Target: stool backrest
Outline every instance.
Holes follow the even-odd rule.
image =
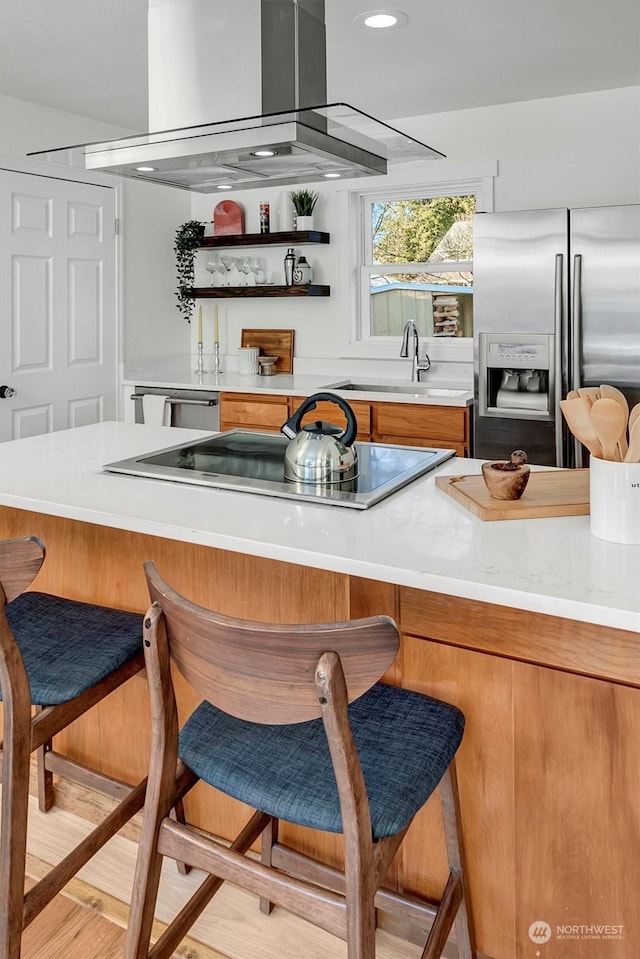
[[[24,537],[6,540],[0,540],[0,585],[4,593],[5,601],[9,603],[27,589],[41,568],[45,555],[45,548],[43,543],[35,537]]]
[[[380,678],[396,657],[399,645],[398,631],[393,621],[386,615],[338,623],[307,625],[285,625],[262,623],[233,618],[211,611],[184,598],[163,580],[153,563],[144,566],[152,601],[163,611],[171,657],[186,680],[199,694],[225,712],[248,721],[275,724],[299,722],[321,717],[321,710],[315,685],[315,669],[322,654],[333,650],[340,657],[350,702],[362,695]]]

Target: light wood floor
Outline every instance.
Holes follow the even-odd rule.
[[[122,959],[127,910],[137,847],[135,842],[118,835],[112,839],[34,922],[24,935],[23,959]],[[278,908],[268,918],[260,912],[256,898],[226,883],[193,928],[193,939],[186,940],[175,956],[185,959],[346,959],[346,943]],[[65,810],[54,807],[47,815],[38,812],[36,800],[32,798],[30,804],[27,873],[35,880],[45,871],[47,862],[56,863],[90,828],[85,821]],[[157,911],[158,923],[154,938],[159,935],[164,923],[170,921],[201,881],[203,875],[196,870],[187,876],[178,875],[174,862],[165,862]],[[377,959],[419,959],[421,948],[378,930],[377,939]],[[456,956],[454,948],[445,955]]]
[[[24,932],[22,946],[22,959],[102,959],[121,959],[124,947],[125,930],[87,908],[60,894]]]

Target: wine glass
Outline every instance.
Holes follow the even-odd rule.
[[[226,276],[223,282],[223,285],[228,286],[231,282],[231,271],[234,264],[234,259],[231,255],[227,254],[223,254],[221,257],[222,263],[226,272]]]

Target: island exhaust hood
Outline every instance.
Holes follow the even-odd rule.
[[[29,154],[94,170],[204,193],[233,188],[244,189],[386,174],[389,163],[443,157],[441,153],[345,103],[326,104],[326,50],[324,0],[149,0],[148,23],[149,69],[149,126],[160,131]],[[226,114],[239,117],[233,120],[219,119]]]

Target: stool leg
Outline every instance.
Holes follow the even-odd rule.
[[[50,771],[46,769],[45,760],[45,754],[52,749],[52,741],[49,740],[36,750],[37,785],[38,791],[38,805],[41,812],[47,812],[51,809],[55,802],[53,782],[53,775]],[[35,706],[36,713],[41,712],[43,707]]]
[[[262,834],[261,841],[261,860],[264,865],[272,866],[272,858],[271,854],[273,845],[278,841],[278,827],[279,819],[272,817]],[[273,909],[274,904],[264,897],[260,897],[260,909],[263,914],[269,915]]]
[[[476,954],[473,925],[470,910],[462,838],[460,808],[455,761],[453,759],[439,786],[448,860],[452,875],[459,879],[462,892],[461,900],[454,921],[460,959],[475,959]]]
[[[3,780],[0,831],[1,844],[0,859],[0,955],[5,959],[19,959],[23,924],[24,891],[29,785],[30,739],[22,729],[17,735],[15,729],[5,727],[5,740],[3,748]],[[27,718],[27,734],[29,729]]]

